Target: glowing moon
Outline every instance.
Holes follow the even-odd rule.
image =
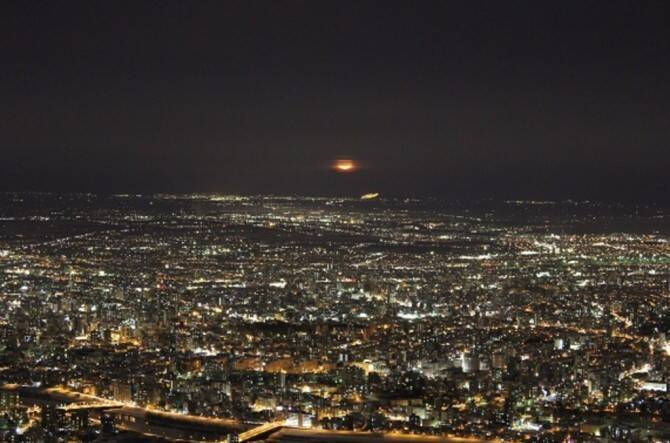
[[[350,159],[337,159],[332,165],[332,169],[336,171],[336,172],[345,173],[353,172],[358,169],[358,165],[354,160]]]

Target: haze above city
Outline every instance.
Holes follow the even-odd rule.
[[[377,191],[385,195],[484,198],[594,199],[667,202],[666,166],[670,160],[668,122],[670,97],[670,40],[665,2],[512,1],[508,2],[285,1],[205,2],[100,2],[8,2],[0,6],[4,24],[0,29],[2,55],[0,115],[0,190],[104,192],[209,192],[249,194],[354,195]],[[356,159],[365,167],[345,177],[327,171],[332,160],[343,157]]]

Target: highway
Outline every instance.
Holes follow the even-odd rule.
[[[0,390],[17,392],[23,397],[36,400],[66,403],[63,409],[69,412],[87,410],[94,412],[105,410],[116,417],[119,427],[146,435],[151,435],[190,441],[222,441],[228,433],[238,434],[240,442],[257,441],[261,440],[273,442],[317,442],[322,441],[339,442],[390,443],[478,443],[488,441],[476,438],[448,437],[440,437],[410,434],[345,431],[336,431],[291,427],[285,426],[284,422],[271,422],[259,426],[243,423],[238,420],[196,416],[160,411],[80,393],[60,387],[50,388],[41,388],[11,384],[0,385]]]
[[[349,442],[374,443],[477,443],[492,442],[496,440],[486,440],[474,438],[448,437],[442,437],[421,435],[394,433],[381,433],[346,431],[334,431],[314,429],[304,429],[298,428],[284,427],[269,436],[266,441],[271,442],[328,442],[335,443],[340,442],[345,443]]]
[[[0,385],[0,390],[16,392],[23,398],[39,402],[51,402],[59,404],[63,403],[62,409],[68,412],[88,410],[93,413],[98,413],[103,410],[110,414],[115,416],[119,427],[146,435],[155,435],[169,438],[194,441],[218,441],[224,439],[226,435],[243,433],[255,425],[246,424],[234,419],[227,419],[189,415],[167,412],[116,401],[72,391],[62,387],[42,388],[12,384]]]

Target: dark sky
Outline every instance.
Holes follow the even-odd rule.
[[[0,11],[0,190],[65,190],[111,192],[186,191],[357,195],[364,192],[468,198],[485,197],[592,198],[670,202],[666,174],[670,161],[670,4],[666,1],[401,1],[154,1],[34,1],[3,2]],[[331,159],[346,156],[359,160],[365,167],[355,174],[339,175],[327,170]]]

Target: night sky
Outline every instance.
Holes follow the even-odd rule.
[[[388,1],[147,1],[107,2],[6,1],[0,8],[0,190],[123,192],[197,192],[353,195],[376,191],[386,195],[430,195],[448,198],[589,198],[670,203],[667,173],[670,160],[670,3],[666,1]],[[360,171],[344,174],[328,170],[336,158],[351,158],[361,163]]]

